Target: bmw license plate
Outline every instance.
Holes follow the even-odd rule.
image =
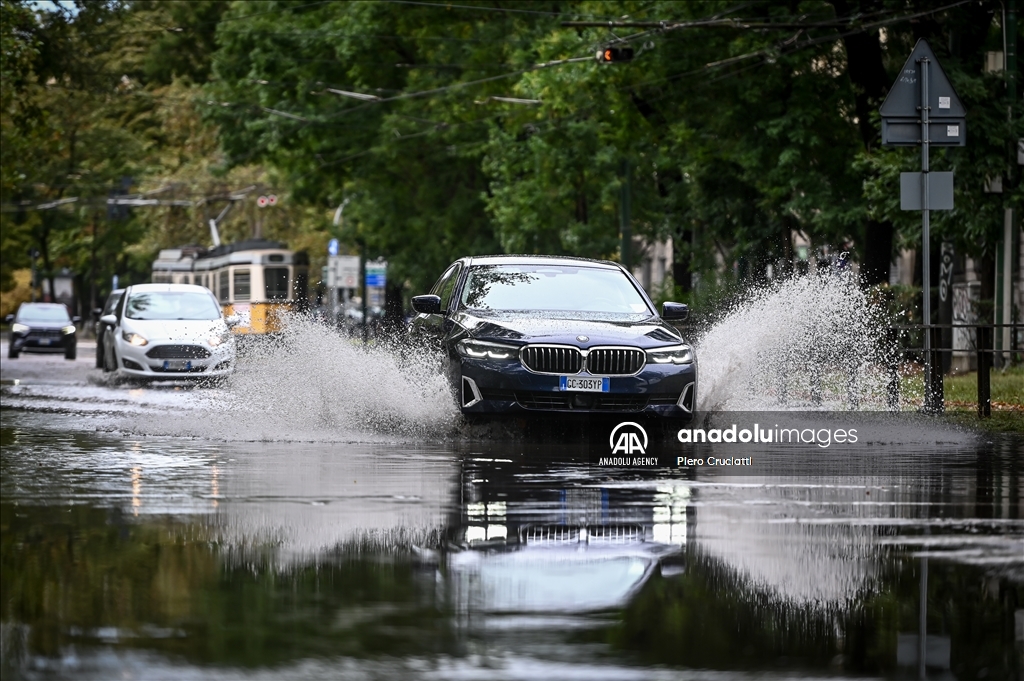
[[[602,378],[596,377],[562,376],[559,379],[559,387],[561,391],[592,392],[609,392],[610,379],[606,377]]]
[[[165,360],[163,363],[164,370],[185,371],[190,371],[192,367],[191,361],[179,360]]]

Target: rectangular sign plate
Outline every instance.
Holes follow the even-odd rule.
[[[929,210],[952,210],[954,206],[953,195],[953,172],[929,172]],[[900,176],[900,188],[901,210],[922,210],[922,202],[923,196],[921,184],[923,173],[919,172],[903,172]]]
[[[884,146],[919,146],[921,142],[921,123],[915,119],[904,119],[882,118],[882,141]],[[965,118],[942,118],[929,120],[929,138],[931,146],[966,146],[966,133]]]
[[[601,392],[605,393],[609,392],[610,386],[610,380],[607,376],[603,378],[595,377],[559,376],[559,387],[561,391],[590,392]]]

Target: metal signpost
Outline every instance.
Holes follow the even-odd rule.
[[[327,281],[331,303],[331,310],[335,324],[339,314],[339,303],[346,304],[351,290],[359,287],[359,278],[360,260],[359,256],[338,255],[339,246],[336,239],[332,239],[329,243],[328,250],[328,265],[326,269]],[[338,290],[343,291],[344,301],[339,301]]]
[[[922,210],[922,247],[924,345],[926,362],[925,377],[925,411],[941,411],[941,400],[934,385],[931,348],[930,253],[930,210],[951,210],[953,206],[953,172],[930,173],[930,146],[966,146],[965,110],[927,41],[921,38],[916,45],[880,108],[882,120],[882,144],[888,146],[921,146],[921,173],[901,173],[901,210]]]

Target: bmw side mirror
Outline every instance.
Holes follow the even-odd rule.
[[[5,323],[9,324],[13,323],[15,316],[14,314],[7,314],[5,318]]]
[[[225,317],[224,320],[226,324],[230,328],[239,325],[241,322],[241,316],[232,314]]]
[[[682,321],[688,318],[688,305],[686,304],[673,302],[665,302],[663,305],[662,314],[662,318],[667,321]]]
[[[412,297],[412,306],[415,311],[422,314],[441,314],[441,300],[439,296],[428,294]]]
[[[116,316],[112,314],[108,314],[100,317],[99,321],[103,324],[111,326],[116,326],[118,320]]]

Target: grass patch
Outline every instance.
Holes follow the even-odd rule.
[[[943,418],[949,422],[965,427],[993,432],[1007,432],[1024,433],[1024,366],[1016,366],[1003,369],[993,369],[990,375],[992,418],[981,419],[977,415],[978,396],[977,387],[977,372],[971,372],[944,377],[945,414]],[[904,410],[911,410],[920,407],[923,397],[923,368],[917,365],[907,371],[901,381],[901,405]]]

